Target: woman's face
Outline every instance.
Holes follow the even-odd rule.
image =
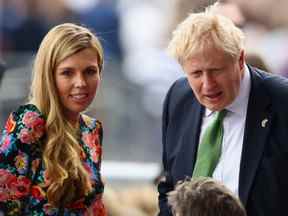
[[[79,113],[83,111],[90,105],[94,98],[96,93],[97,88],[100,82],[100,72],[99,70],[97,53],[91,48],[87,48],[73,55],[68,57],[61,62],[56,68],[55,75],[55,81],[58,94],[65,115],[71,123],[78,121]]]

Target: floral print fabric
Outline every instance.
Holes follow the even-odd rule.
[[[93,191],[85,197],[60,209],[54,207],[49,204],[46,197],[46,186],[49,182],[49,178],[45,175],[45,167],[41,157],[43,139],[45,139],[45,119],[36,106],[30,104],[19,107],[17,111],[10,114],[2,134],[0,142],[0,212],[7,216],[21,215],[38,216],[54,216],[58,215],[71,216],[84,216],[88,215],[101,216],[107,216],[101,199],[104,188],[103,184],[101,180],[100,170],[102,151],[102,127],[100,122],[85,116],[80,118],[80,125],[81,137],[79,141],[83,151],[80,156],[84,166],[90,175],[93,187]]]

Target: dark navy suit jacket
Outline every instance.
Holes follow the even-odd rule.
[[[247,210],[248,216],[281,216],[283,211],[287,213],[288,205],[287,197],[288,195],[288,80],[282,77],[266,73],[254,68],[249,67],[251,78],[251,89],[249,98],[240,167],[239,186],[239,194],[240,198]],[[182,78],[174,83],[166,96],[163,113],[163,164],[166,178],[158,185],[160,216],[168,216],[172,215],[167,202],[167,192],[173,190],[175,184],[179,181],[192,174],[195,162],[199,138],[202,116],[205,108],[197,101],[190,87],[186,78]],[[231,157],[231,161],[235,160]]]

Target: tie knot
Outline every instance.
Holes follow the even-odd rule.
[[[216,112],[216,117],[214,118],[218,121],[223,121],[223,119],[227,113],[227,111],[228,110],[224,109],[223,110]]]

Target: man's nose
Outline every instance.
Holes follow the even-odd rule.
[[[208,90],[214,88],[216,84],[215,80],[212,74],[206,73],[204,73],[203,78],[203,88],[207,89]]]

